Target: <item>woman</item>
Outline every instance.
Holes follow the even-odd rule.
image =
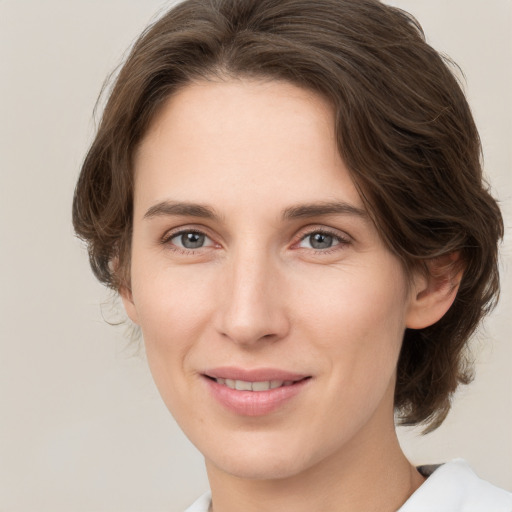
[[[512,495],[479,479],[459,460],[434,468],[413,468],[401,450],[395,434],[395,412],[402,424],[424,424],[427,431],[439,426],[448,412],[453,391],[470,378],[463,352],[468,340],[498,293],[497,244],[504,230],[499,209],[482,181],[479,137],[463,93],[442,58],[425,43],[419,25],[405,13],[372,0],[187,0],[171,10],[141,36],[116,80],[95,139],[86,158],[76,190],[73,211],[75,231],[88,242],[92,269],[100,280],[120,293],[129,317],[141,328],[152,374],[166,405],[205,459],[211,490],[188,511],[312,510],[333,511],[509,511],[512,506]]]

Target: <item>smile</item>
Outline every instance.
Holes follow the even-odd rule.
[[[224,409],[239,416],[264,416],[292,405],[300,396],[304,394],[312,381],[312,377],[274,369],[245,370],[238,368],[219,368],[202,373],[203,379],[210,394],[219,405]]]
[[[251,391],[258,392],[265,391],[278,388],[285,386],[290,386],[295,382],[290,380],[286,381],[280,380],[258,381],[253,382],[249,381],[237,380],[220,378],[216,378],[215,381],[219,384],[226,386],[231,389],[235,390],[244,391]]]

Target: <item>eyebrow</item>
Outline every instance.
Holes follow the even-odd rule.
[[[295,219],[329,215],[347,215],[359,217],[366,220],[368,217],[366,210],[354,206],[348,203],[336,201],[337,202],[324,202],[307,204],[290,207],[285,209],[283,213],[283,219]]]
[[[336,202],[323,202],[297,205],[286,208],[282,213],[283,220],[290,220],[330,215],[347,215],[359,217],[366,220],[369,216],[365,210],[344,202],[334,201]],[[177,202],[166,200],[158,203],[150,207],[144,215],[144,219],[149,219],[162,216],[188,216],[209,219],[219,221],[221,217],[214,209],[206,205],[186,202]]]
[[[149,219],[154,217],[167,216],[190,216],[216,220],[220,220],[220,216],[211,208],[205,205],[185,202],[162,201],[150,207],[146,212],[144,216],[145,219]]]

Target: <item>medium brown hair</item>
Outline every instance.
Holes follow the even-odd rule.
[[[442,319],[426,329],[406,330],[398,364],[395,407],[403,424],[425,423],[430,431],[442,422],[450,407],[450,398],[459,384],[469,382],[471,373],[464,350],[469,338],[494,303],[498,293],[497,244],[504,231],[500,212],[482,178],[480,139],[466,99],[446,60],[427,44],[418,21],[404,11],[370,0],[186,0],[169,11],[140,36],[114,83],[95,139],[86,157],[73,199],[73,222],[77,235],[87,242],[92,269],[99,280],[114,289],[129,285],[129,276],[133,197],[132,155],[159,108],[170,95],[193,81],[242,77],[284,80],[318,93],[330,102],[335,112],[335,126],[339,151],[383,240],[409,272],[438,257],[458,252],[465,271],[454,304]]]

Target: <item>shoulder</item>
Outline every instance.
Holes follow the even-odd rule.
[[[441,512],[512,512],[512,493],[494,486],[478,477],[464,460],[457,459],[437,467],[425,482],[400,509],[398,512]]]
[[[188,508],[183,512],[208,512],[211,501],[211,493],[207,492],[199,498]]]

